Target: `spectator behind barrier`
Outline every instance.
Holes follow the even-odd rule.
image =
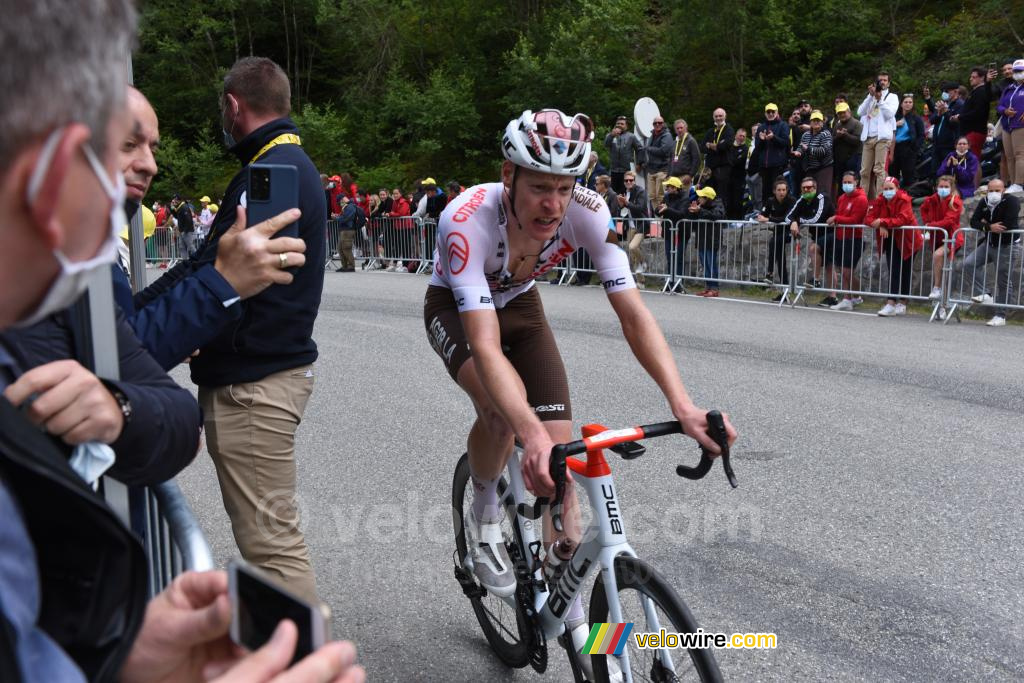
[[[918,155],[924,140],[924,122],[914,111],[914,98],[913,94],[908,93],[903,95],[900,108],[896,114],[896,123],[895,142],[892,159],[889,168],[890,175],[900,179],[902,187],[909,189],[916,180],[916,170]]]
[[[885,254],[888,265],[890,295],[878,315],[884,317],[906,315],[906,295],[910,294],[914,254],[923,247],[924,242],[920,230],[904,226],[917,226],[909,195],[899,188],[898,180],[889,176],[884,180],[881,195],[872,202],[865,219],[866,223],[876,230],[876,243],[880,254]]]
[[[788,267],[788,250],[786,246],[792,239],[786,220],[797,200],[788,192],[788,182],[783,178],[779,177],[774,181],[773,194],[762,207],[756,218],[759,223],[773,223],[773,234],[770,247],[766,274],[764,280],[765,284],[772,286],[778,282],[784,285],[791,285]],[[781,302],[785,294],[781,292],[773,298],[774,302]],[[782,280],[775,280],[775,268],[777,268]]]
[[[978,240],[975,250],[965,257],[960,267],[972,274],[972,302],[987,306],[995,305],[993,317],[985,324],[993,327],[1006,325],[1007,303],[1020,303],[1021,294],[1018,290],[1014,299],[1014,291],[1021,281],[1021,261],[1024,256],[1020,234],[1009,232],[1019,230],[1020,201],[1015,195],[1005,193],[1005,183],[998,178],[988,182],[988,191],[983,201],[978,203],[971,220],[971,227],[986,234]],[[987,264],[996,262],[996,289],[985,277]]]
[[[938,169],[938,175],[952,175],[956,181],[956,186],[963,198],[970,198],[976,193],[975,181],[980,160],[969,150],[969,142],[966,137],[961,137],[957,140],[955,149],[943,160]]]
[[[1024,58],[1013,61],[1011,68],[1012,82],[1005,87],[1000,98],[997,111],[1002,132],[1003,156],[1006,166],[1005,180],[1011,184],[1006,191],[1013,193],[1024,192],[1024,130]]]
[[[942,296],[941,286],[943,269],[946,259],[953,259],[957,251],[963,246],[965,238],[963,232],[956,232],[959,228],[964,207],[963,202],[956,189],[954,177],[947,175],[938,177],[935,193],[926,198],[920,209],[922,225],[944,229],[943,241],[934,245],[932,265],[932,288],[928,298],[932,300],[939,300]],[[955,243],[947,247],[945,241],[956,233]],[[944,307],[939,311],[940,319],[945,319],[946,312]]]
[[[849,169],[841,177],[841,192],[837,204],[836,213],[825,222],[836,227],[828,252],[825,256],[826,265],[826,277],[830,287],[836,287],[834,268],[840,269],[839,288],[857,291],[861,290],[861,282],[856,269],[862,253],[863,243],[863,227],[868,209],[868,199],[862,188],[858,187],[859,173]],[[830,305],[831,310],[850,311],[864,300],[860,297],[844,294],[843,300]],[[831,299],[837,299],[837,293],[833,292]]]
[[[879,194],[886,175],[886,159],[895,131],[895,118],[899,103],[897,96],[889,91],[890,79],[888,72],[880,72],[875,82],[869,85],[867,95],[857,110],[862,126],[861,140],[862,144],[861,186],[871,201]]]
[[[722,225],[717,222],[725,218],[725,209],[715,190],[709,186],[696,191],[697,200],[691,203],[688,209],[689,218],[700,221],[696,227],[696,235],[697,249],[705,280],[706,289],[696,295],[705,297],[719,297],[719,284],[718,280],[719,268],[719,250],[721,245]]]
[[[814,178],[808,175],[800,183],[800,194],[786,219],[793,237],[798,239],[801,226],[807,225],[811,240],[810,249],[812,272],[803,285],[808,288],[820,288],[822,284],[821,275],[823,264],[823,255],[832,230],[824,225],[834,213],[834,206],[826,191],[818,187]]]

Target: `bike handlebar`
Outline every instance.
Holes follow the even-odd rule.
[[[674,434],[684,434],[682,425],[674,420],[630,428],[606,431],[590,437],[553,446],[550,460],[550,473],[555,485],[555,494],[552,504],[552,522],[556,531],[563,532],[562,509],[566,478],[566,459],[571,456],[581,454],[591,450],[605,449],[622,443]],[[707,433],[719,446],[725,472],[731,486],[735,489],[738,485],[731,466],[728,439],[722,414],[715,409],[707,413],[708,428]],[[696,467],[676,466],[677,475],[693,480],[701,479],[709,472],[713,463],[711,452],[701,445],[701,460]]]

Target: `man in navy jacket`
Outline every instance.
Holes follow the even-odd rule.
[[[225,77],[221,102],[225,137],[243,167],[229,185],[208,240],[196,257],[171,271],[135,298],[136,306],[144,306],[173,289],[183,278],[222,260],[224,243],[242,236],[235,219],[243,218],[246,189],[246,166],[255,162],[296,166],[298,171],[300,216],[279,234],[305,241],[305,256],[290,250],[275,253],[282,270],[288,269],[292,280],[288,287],[272,286],[241,303],[239,315],[191,361],[191,377],[199,387],[199,400],[204,412],[209,450],[215,464],[235,538],[243,557],[280,577],[293,591],[311,598],[315,595],[315,583],[306,544],[298,527],[294,496],[295,479],[294,434],[313,388],[313,366],[318,350],[311,336],[322,293],[327,214],[319,172],[302,149],[296,125],[290,119],[290,85],[284,72],[269,59],[250,57],[238,61]],[[238,304],[229,300],[221,303],[226,307]]]

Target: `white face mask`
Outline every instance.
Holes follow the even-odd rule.
[[[1024,81],[1024,71],[1016,71],[1014,72],[1013,73],[1013,80],[1018,82],[1023,81]]]
[[[987,203],[991,206],[995,206],[1000,203],[1002,197],[1002,193],[993,191],[987,193],[986,198]]]
[[[892,200],[896,194],[896,190],[883,190],[882,194],[886,200]]]
[[[30,314],[16,323],[15,327],[31,326],[52,314],[69,307],[80,297],[87,287],[87,276],[93,269],[113,263],[116,259],[119,240],[118,234],[127,222],[124,210],[124,204],[126,191],[123,176],[119,171],[116,175],[116,184],[111,182],[104,168],[87,143],[82,149],[92,169],[96,175],[107,197],[112,203],[109,216],[108,235],[95,256],[85,261],[72,262],[57,248],[52,252],[60,265],[60,271],[42,300]],[[35,201],[46,173],[49,168],[63,129],[57,129],[52,132],[44,145],[38,162],[29,181],[26,194],[29,203]]]

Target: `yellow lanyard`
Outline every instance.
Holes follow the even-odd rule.
[[[715,140],[715,141],[716,146],[719,142],[724,132],[724,130],[725,126],[723,125],[719,130]]]
[[[677,138],[676,143],[675,152],[674,156],[678,158],[682,150],[688,136],[688,133],[684,133],[684,134],[681,138]]]
[[[260,157],[273,147],[282,144],[292,144],[301,146],[301,141],[299,136],[294,134],[285,133],[278,136],[273,139],[261,148],[257,154],[249,162],[250,165],[257,161]]]

